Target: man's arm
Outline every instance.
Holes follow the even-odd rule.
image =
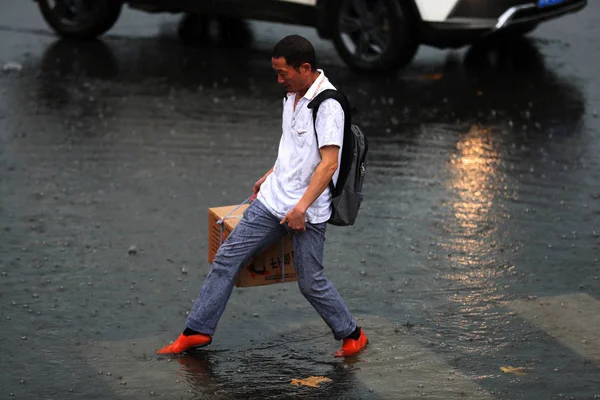
[[[323,146],[320,150],[322,160],[317,167],[314,173],[310,183],[305,193],[296,206],[298,210],[304,213],[323,192],[328,186],[332,178],[338,167],[338,160],[339,146]]]
[[[273,166],[267,173],[256,182],[253,188],[253,192],[255,195],[258,194],[259,191],[261,186],[270,174],[273,172],[274,168]]]
[[[305,193],[297,204],[285,217],[280,224],[287,222],[289,227],[294,230],[305,231],[305,214],[307,210],[312,204],[323,192],[328,186],[332,178],[338,167],[338,161],[339,147],[334,145],[321,147],[320,152],[322,160],[317,167],[314,173],[310,183]]]

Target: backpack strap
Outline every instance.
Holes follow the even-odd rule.
[[[334,89],[326,89],[321,92],[312,100],[311,100],[307,106],[309,109],[313,109],[313,124],[315,124],[318,110],[319,107],[322,102],[328,99],[333,99],[337,101],[341,106],[344,112],[344,117],[345,123],[344,129],[350,127],[351,123],[351,117],[352,111],[349,103],[345,95],[341,92]]]

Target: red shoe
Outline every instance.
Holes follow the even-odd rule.
[[[342,348],[335,353],[335,357],[345,357],[357,354],[366,347],[368,343],[368,339],[364,333],[361,328],[359,338],[356,340],[349,338],[343,340]]]
[[[162,348],[157,351],[157,354],[178,354],[191,349],[203,347],[208,345],[212,342],[212,338],[210,336],[202,334],[196,334],[188,336],[181,334],[176,341],[169,345]]]

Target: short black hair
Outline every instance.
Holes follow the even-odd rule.
[[[302,64],[307,63],[311,64],[312,71],[316,71],[317,66],[316,61],[316,56],[315,51],[311,43],[305,38],[299,35],[289,35],[280,40],[275,46],[272,53],[272,58],[285,58],[286,62],[297,70]]]

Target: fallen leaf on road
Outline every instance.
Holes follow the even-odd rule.
[[[508,366],[506,367],[500,367],[500,368],[504,373],[509,374],[521,375],[525,375],[531,371],[531,368],[523,367],[514,367]]]
[[[331,382],[332,380],[328,378],[320,376],[313,376],[303,379],[292,379],[291,384],[300,386],[300,385],[318,388],[320,383]]]

